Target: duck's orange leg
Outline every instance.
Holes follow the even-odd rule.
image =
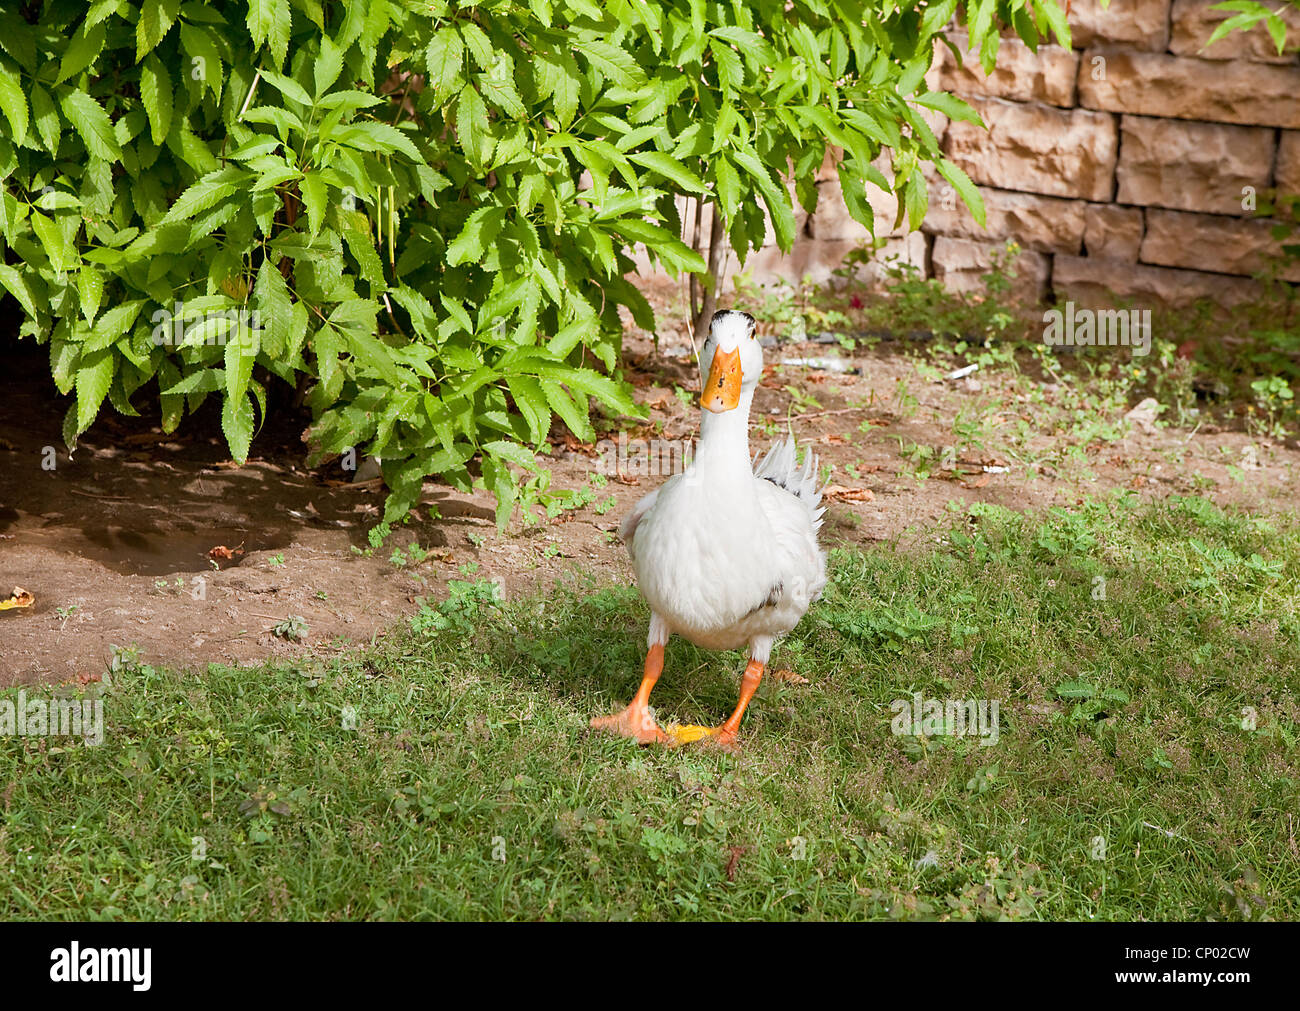
[[[608,716],[594,718],[589,722],[592,728],[604,730],[632,738],[643,744],[669,741],[668,737],[657,725],[648,708],[648,699],[662,671],[664,656],[664,646],[660,642],[649,647],[645,662],[643,679],[634,698],[622,712]]]
[[[760,684],[765,668],[765,663],[751,658],[744,673],[738,703],[732,715],[721,725],[713,728],[698,726],[669,727],[672,739],[679,744],[701,741],[706,741],[730,751],[738,750],[738,731],[744,712]]]
[[[737,738],[740,723],[748,705],[760,684],[766,664],[751,658],[743,675],[738,703],[733,713],[712,735],[713,742],[729,750],[733,750],[738,747]]]

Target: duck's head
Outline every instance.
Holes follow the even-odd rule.
[[[701,406],[710,412],[721,413],[735,409],[739,404],[743,394],[751,392],[762,378],[763,358],[760,343],[756,336],[756,320],[747,313],[735,310],[720,310],[712,316],[709,336],[701,353]]]

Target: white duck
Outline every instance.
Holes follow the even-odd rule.
[[[793,629],[826,584],[825,555],[816,541],[822,515],[814,454],[799,468],[793,437],[773,446],[754,470],[748,448],[748,420],[754,393],[763,371],[763,358],[752,315],[725,309],[713,315],[709,336],[700,358],[702,379],[700,438],[692,465],[640,500],[620,525],[620,536],[628,547],[641,591],[651,609],[644,678],[632,702],[620,714],[592,719],[591,725],[645,742],[679,743],[707,736],[725,747],[734,748],[741,719],[760,682],[775,639]],[[717,728],[683,728],[671,735],[658,727],[648,708],[648,698],[662,670],[665,644],[674,632],[707,649],[728,650],[748,645],[750,654],[736,710]]]

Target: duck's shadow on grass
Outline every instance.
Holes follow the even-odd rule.
[[[515,608],[507,605],[488,629],[481,646],[503,673],[599,716],[623,707],[631,699],[643,677],[649,613],[634,587],[606,588],[586,595],[562,589]],[[666,648],[663,672],[650,701],[660,713],[682,720],[721,722],[733,709],[747,658],[742,651],[712,652],[700,649],[680,637],[672,637]]]

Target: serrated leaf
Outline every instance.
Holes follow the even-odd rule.
[[[322,37],[319,56],[313,66],[313,79],[315,87],[315,92],[318,97],[322,96],[337,80],[342,70],[344,52],[328,37]]]
[[[435,87],[435,95],[440,100],[449,96],[452,92],[463,68],[464,52],[464,43],[459,33],[451,25],[440,29],[433,35],[426,50],[426,64],[430,79]]]
[[[227,401],[241,398],[248,390],[252,375],[252,369],[257,357],[258,347],[257,332],[247,327],[236,327],[227,338],[223,351],[225,370],[225,392]]]
[[[986,212],[981,193],[968,176],[959,166],[947,159],[942,159],[936,164],[939,171],[970,209],[975,220],[982,227],[986,227]]]
[[[537,470],[537,464],[535,456],[519,444],[500,440],[495,440],[483,444],[481,448],[492,455],[531,471]]]
[[[355,229],[344,229],[342,235],[351,253],[358,263],[362,279],[381,287],[387,285],[382,262],[369,236]]]
[[[175,21],[180,5],[180,0],[144,0],[141,6],[137,24],[137,44],[136,61],[140,61],[157,46],[166,35]]]
[[[472,87],[466,87],[461,92],[457,100],[456,129],[462,148],[473,164],[479,167],[485,166],[490,160],[494,141],[487,129],[488,119],[486,106],[478,92]]]
[[[247,20],[247,26],[255,46],[259,48],[264,44],[268,46],[275,61],[275,67],[282,67],[286,56],[291,29],[291,8],[282,0],[249,0],[249,12]]]
[[[214,97],[220,99],[225,74],[220,56],[211,36],[207,30],[182,22],[180,28],[180,39],[186,59],[183,65],[183,71],[190,79],[199,81],[213,93]]]
[[[278,90],[286,97],[292,100],[310,108],[313,104],[313,100],[304,87],[292,78],[272,71],[262,70],[262,78]]]
[[[456,24],[464,40],[466,47],[473,56],[475,62],[483,72],[491,69],[494,58],[493,48],[486,35],[478,25],[471,21],[461,21]]]
[[[138,299],[117,305],[105,311],[93,328],[90,338],[85,342],[83,353],[95,352],[109,347],[128,331],[138,317],[145,300]]]
[[[33,83],[31,91],[31,114],[36,130],[48,152],[53,155],[57,155],[62,128],[58,112],[48,92],[38,84]]]
[[[267,256],[260,266],[254,288],[254,303],[258,316],[258,321],[263,330],[263,342],[271,354],[277,356],[289,345],[289,330],[292,319],[292,298],[282,275]]]
[[[57,220],[44,214],[34,213],[30,220],[53,269],[60,273],[69,269],[75,264],[76,253],[68,242],[63,230]]]
[[[584,41],[578,48],[578,52],[608,79],[625,87],[637,87],[645,81],[645,74],[630,53],[618,46],[598,39]]]
[[[93,323],[102,298],[104,286],[103,276],[97,269],[84,264],[78,272],[77,284],[81,310],[87,323]]]
[[[729,222],[734,218],[743,197],[739,175],[736,169],[726,157],[719,156],[713,160],[712,166],[714,171],[716,192],[721,204],[725,221]]]
[[[254,414],[252,401],[247,394],[241,394],[238,398],[232,399],[228,397],[224,400],[221,419],[222,427],[233,460],[241,465],[247,461],[254,425]]]
[[[121,151],[110,120],[102,106],[86,92],[70,90],[61,97],[61,106],[65,116],[80,136],[91,154],[104,161],[115,162],[121,159]],[[0,73],[0,81],[4,75]]]
[[[38,311],[35,294],[28,282],[27,278],[14,267],[0,263],[0,284],[17,299],[30,318],[35,318]]]
[[[205,175],[188,188],[178,197],[162,220],[161,224],[184,220],[210,208],[236,191],[247,178],[247,173],[235,166],[228,166]]]
[[[774,182],[763,164],[750,149],[741,149],[733,153],[732,158],[757,184],[767,207],[779,247],[788,252],[793,246],[795,227],[792,203],[784,186],[779,186]]]
[[[157,57],[151,54],[145,61],[141,69],[140,88],[141,100],[149,120],[152,140],[155,145],[162,145],[170,130],[173,107],[173,89],[168,70]]]
[[[308,214],[309,228],[310,235],[314,238],[319,232],[324,219],[328,190],[328,186],[324,179],[315,171],[306,173],[300,184],[301,195]]]
[[[578,438],[587,441],[593,439],[595,434],[592,428],[585,409],[577,406],[559,383],[548,380],[540,380],[540,385],[549,406]]]
[[[580,101],[581,80],[576,62],[566,54],[558,60],[558,71],[556,75],[552,100],[562,128],[567,128],[574,118]]]
[[[182,396],[191,394],[216,392],[224,388],[224,369],[201,369],[182,378],[162,390],[162,394],[168,396]]]
[[[76,435],[86,431],[94,420],[111,384],[116,368],[116,358],[112,348],[105,348],[82,358],[76,374],[75,386],[76,394]]]
[[[17,144],[21,144],[25,138],[28,124],[28,103],[17,78],[0,64],[0,109],[8,120],[14,140]]]
[[[73,36],[64,52],[54,84],[57,85],[84,71],[92,65],[104,47],[106,34],[102,24],[88,27],[84,24]]]
[[[494,241],[504,222],[505,209],[500,206],[480,207],[472,213],[447,251],[447,262],[451,267],[470,262],[478,262],[488,245]]]
[[[371,120],[351,124],[336,131],[333,139],[362,150],[379,151],[385,153],[400,152],[416,163],[423,164],[423,159],[418,150],[405,132],[385,123]],[[482,114],[486,122],[486,109]]]
[[[704,193],[704,185],[695,173],[666,153],[659,151],[642,151],[628,155],[629,160],[661,175],[675,183],[682,189],[691,193]]]
[[[929,92],[911,100],[916,104],[941,112],[950,119],[965,121],[983,128],[984,124],[977,111],[966,102],[954,95],[943,92]]]

